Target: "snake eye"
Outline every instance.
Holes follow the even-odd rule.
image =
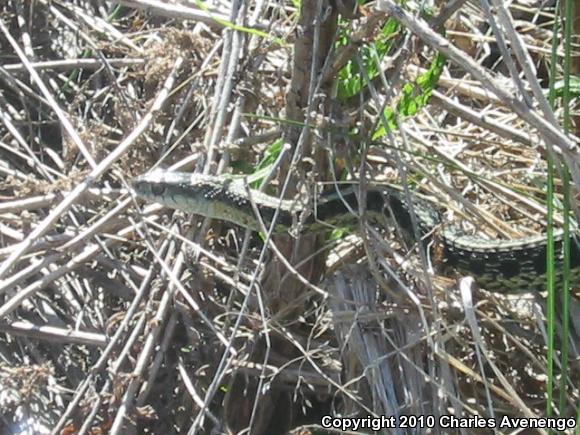
[[[151,191],[153,195],[160,196],[164,193],[166,189],[164,185],[155,183],[151,185]]]

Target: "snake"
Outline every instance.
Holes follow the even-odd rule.
[[[545,234],[541,234],[509,240],[499,239],[488,239],[466,233],[462,228],[454,224],[443,224],[441,214],[433,205],[413,192],[407,195],[391,186],[369,186],[362,196],[356,185],[345,186],[337,185],[334,190],[324,193],[312,204],[303,205],[298,201],[279,198],[251,188],[244,182],[229,177],[163,170],[155,170],[132,179],[131,187],[135,194],[142,199],[186,212],[232,223],[254,231],[271,231],[276,234],[287,232],[296,227],[302,232],[318,232],[337,227],[346,227],[357,223],[359,209],[364,210],[369,221],[388,222],[400,229],[405,240],[414,240],[415,232],[411,217],[411,206],[416,217],[416,227],[423,242],[432,234],[436,234],[437,244],[442,246],[441,261],[461,274],[472,276],[481,288],[494,292],[525,292],[546,290],[547,238]],[[570,278],[572,289],[580,288],[580,249],[574,238],[579,234],[571,233]],[[556,282],[562,281],[564,231],[555,228],[554,238]],[[434,246],[430,243],[424,246]]]

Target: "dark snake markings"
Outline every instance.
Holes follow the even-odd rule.
[[[249,190],[243,183],[220,177],[158,170],[138,177],[133,182],[133,190],[141,197],[170,207],[216,219],[228,221],[256,231],[261,230],[252,205],[254,203],[267,229],[279,209],[274,231],[278,233],[286,231],[294,224],[300,222],[302,231],[321,231],[333,225],[344,226],[356,224],[359,207],[356,187],[350,186],[323,194],[316,202],[315,210],[304,218],[304,209],[299,206],[296,201],[282,200],[255,190]],[[545,289],[546,255],[546,236],[542,235],[513,240],[488,240],[465,234],[461,229],[453,225],[445,225],[435,232],[443,245],[443,258],[446,264],[465,274],[472,275],[482,287],[492,291],[537,291]],[[369,220],[395,225],[401,229],[406,240],[413,240],[413,230],[408,206],[404,195],[394,188],[383,187],[379,189],[371,188],[366,192],[366,212]],[[440,214],[428,203],[413,195],[413,208],[417,216],[420,236],[424,236],[441,224]],[[580,284],[580,250],[576,241],[571,240],[571,278],[573,287],[578,288]],[[562,230],[556,232],[557,274],[561,280],[562,269],[561,264]]]

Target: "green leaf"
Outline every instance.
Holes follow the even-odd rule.
[[[329,240],[334,241],[341,239],[351,234],[352,232],[351,228],[347,227],[343,227],[341,228],[337,228],[332,230],[329,236]]]
[[[580,96],[580,76],[570,76],[569,81],[570,86],[569,87],[570,97],[576,97]],[[564,93],[565,83],[564,79],[557,81],[554,85],[555,95],[558,97],[562,97]]]
[[[433,90],[437,84],[440,76],[442,74],[446,59],[442,54],[438,53],[428,70],[419,76],[414,83],[407,83],[402,87],[401,96],[394,111],[392,108],[385,108],[384,114],[388,124],[387,129],[382,123],[372,136],[372,140],[378,140],[384,138],[387,134],[389,130],[393,131],[397,129],[397,125],[395,121],[395,113],[400,117],[407,117],[416,115],[421,109],[427,105]]]
[[[282,150],[284,142],[282,138],[280,138],[272,143],[267,149],[263,158],[258,164],[255,169],[252,173],[252,182],[250,183],[251,187],[256,188],[256,189],[260,187],[265,176],[267,176],[271,168],[278,158]]]
[[[379,64],[390,51],[392,47],[392,41],[400,32],[402,28],[400,24],[395,20],[390,18],[381,29],[381,33],[373,43],[361,45],[359,52],[364,68],[369,79],[372,80],[378,76],[380,66]],[[357,63],[351,60],[339,72],[337,94],[339,99],[343,101],[357,94],[367,85],[366,80],[364,80]],[[340,30],[337,47],[348,45],[351,29],[344,26]]]

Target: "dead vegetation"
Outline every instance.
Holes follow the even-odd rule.
[[[351,417],[454,415],[465,419],[546,416],[547,356],[544,297],[528,293],[502,294],[488,292],[445,268],[436,248],[429,253],[403,240],[394,228],[377,228],[365,221],[343,237],[315,234],[260,236],[226,224],[136,201],[127,190],[130,179],[156,166],[221,173],[249,173],[268,167],[271,192],[290,198],[313,198],[314,184],[328,189],[340,179],[397,183],[420,191],[445,212],[445,220],[461,221],[470,232],[510,240],[546,231],[546,143],[570,170],[573,184],[580,185],[577,136],[563,133],[561,100],[552,112],[545,99],[552,46],[553,2],[520,0],[486,11],[487,1],[442,1],[420,14],[412,1],[403,10],[390,0],[353,9],[341,0],[295,3],[188,2],[39,0],[35,2],[10,1],[0,6],[0,410],[1,433],[196,433],[309,434],[333,432],[321,427],[323,415]],[[399,108],[403,88],[428,71],[438,50],[448,58],[425,107],[410,116],[396,115],[397,129],[377,139],[374,135],[385,107]],[[390,16],[398,19],[402,27],[385,38],[391,45],[369,85],[348,98],[337,97],[343,68],[359,69],[352,81],[367,74],[365,45],[379,41]],[[563,390],[556,375],[555,402],[563,417],[576,419],[579,390],[577,335],[570,334],[568,382]],[[428,433],[427,420],[413,428],[383,429],[395,433]],[[580,328],[580,309],[575,295],[571,300],[572,327]],[[558,45],[556,74],[562,76],[563,47]],[[556,178],[556,196],[562,200],[562,179]],[[557,375],[563,361],[559,351],[555,361]]]

